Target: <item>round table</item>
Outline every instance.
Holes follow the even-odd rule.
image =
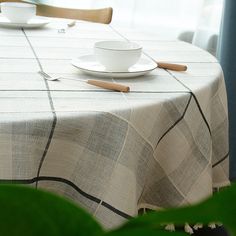
[[[159,35],[116,29],[111,26],[92,23],[78,22],[75,27],[67,28],[64,34],[57,30],[66,26],[67,21],[54,19],[48,27],[40,29],[8,29],[0,28],[0,112],[0,178],[2,182],[25,184],[55,192],[73,200],[92,214],[107,228],[115,227],[138,213],[138,209],[143,208],[159,209],[195,203],[212,194],[212,190],[228,184],[228,126],[227,101],[223,74],[220,66],[213,56],[195,46],[179,41],[165,40]],[[105,90],[77,81],[46,81],[37,72],[42,70],[52,75],[86,79],[93,78],[80,72],[70,64],[71,58],[93,53],[93,45],[96,41],[106,39],[126,39],[138,42],[143,47],[146,54],[155,60],[187,64],[188,72],[177,72],[157,69],[144,76],[131,79],[106,79],[129,85],[132,90],[128,93],[122,93]]]

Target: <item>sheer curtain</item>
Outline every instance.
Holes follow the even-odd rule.
[[[162,38],[169,39],[175,39],[175,38],[192,43],[208,51],[214,55],[216,55],[216,51],[222,13],[223,3],[224,0],[149,0],[35,0],[35,2],[41,2],[59,6],[75,8],[97,8],[110,6],[114,9],[112,25],[116,27],[128,28],[134,30],[148,31],[154,34],[160,35]]]
[[[184,30],[196,30],[199,26],[207,28],[218,33],[220,24],[221,15],[223,0],[150,0],[42,0],[45,2],[49,2],[52,4],[62,6],[82,8],[94,8],[99,7],[112,6],[114,10],[113,20],[112,24],[121,27],[129,27],[134,29],[157,30],[160,28]]]

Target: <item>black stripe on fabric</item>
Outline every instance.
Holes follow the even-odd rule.
[[[100,203],[101,201],[101,200],[93,196],[88,194],[82,190],[72,182],[66,179],[58,177],[43,176],[39,176],[31,179],[23,179],[5,180],[0,180],[0,183],[4,183],[21,184],[32,184],[36,182],[43,181],[49,181],[60,182],[65,184],[68,185],[74,189],[83,196],[97,203]]]
[[[157,148],[158,145],[161,141],[166,135],[169,131],[173,129],[184,117],[190,104],[192,98],[192,94],[190,94],[190,97],[188,101],[184,111],[180,118],[171,126],[167,129],[167,130],[161,137],[158,141],[155,148]]]
[[[128,219],[133,218],[131,216],[115,208],[109,204],[105,202],[101,202],[103,203],[101,205],[105,207],[118,215],[124,218]]]
[[[131,216],[117,209],[109,204],[105,202],[102,202],[100,199],[93,196],[85,192],[72,182],[66,179],[58,177],[44,176],[41,176],[30,179],[0,179],[0,184],[32,184],[36,182],[36,183],[42,181],[49,181],[60,182],[65,184],[68,185],[74,189],[80,194],[86,198],[92,201],[102,205],[113,212],[122,217],[126,219],[132,218]]]
[[[193,97],[196,103],[198,108],[205,123],[208,129],[210,136],[212,136],[212,134],[210,126],[202,110],[197,98],[196,98],[195,94],[191,91]]]
[[[171,71],[166,70],[169,74],[173,76],[174,79],[187,89],[189,90],[189,91],[192,95],[197,105],[199,112],[200,112],[203,119],[207,127],[211,137],[212,135],[212,134],[210,126],[204,114],[197,98],[191,89],[182,82],[174,75],[170,72]]]
[[[229,154],[229,151],[224,157],[214,164],[213,163],[212,168],[216,167],[217,166],[222,163],[222,162],[228,158]]]
[[[37,177],[39,177],[42,166],[45,159],[50,146],[51,142],[53,136],[57,121],[56,115],[53,115],[53,121],[51,129],[47,143],[42,156],[40,161],[37,173]],[[38,182],[36,182],[36,187],[37,189]]]
[[[49,100],[51,111],[53,116],[53,120],[51,129],[47,143],[40,161],[37,173],[37,177],[39,177],[41,169],[47,153],[52,140],[52,139],[56,125],[57,121],[57,117],[55,111],[54,105],[52,99],[49,87],[48,82],[45,78],[44,81],[44,82],[47,89],[47,92]],[[43,70],[43,68],[37,55],[32,45],[23,28],[22,27],[22,31],[33,53],[40,69],[42,72]],[[36,180],[36,189],[38,184],[38,183]]]

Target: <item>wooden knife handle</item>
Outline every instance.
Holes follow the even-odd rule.
[[[103,81],[97,80],[87,80],[87,83],[91,85],[92,85],[106,89],[118,91],[123,92],[129,92],[130,90],[131,89],[127,86],[121,84],[110,82]]]
[[[160,68],[176,71],[185,71],[187,70],[187,66],[185,65],[176,64],[168,63],[161,62],[157,62],[159,68]]]

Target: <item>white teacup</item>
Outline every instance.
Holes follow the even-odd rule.
[[[94,46],[94,52],[97,60],[103,65],[104,65],[107,71],[116,72],[124,72],[128,71],[128,68],[135,64],[139,59],[141,55],[142,51],[142,47],[137,44],[137,43],[125,41],[99,41],[101,42],[96,42]]]
[[[24,3],[14,2],[4,2],[0,4],[2,14],[13,23],[26,23],[32,18],[36,15],[36,5]]]

